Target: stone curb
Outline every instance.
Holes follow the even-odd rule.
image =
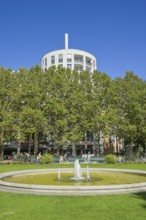
[[[21,193],[30,194],[51,195],[100,195],[117,194],[146,192],[146,182],[130,184],[109,185],[101,186],[51,186],[41,185],[23,184],[4,182],[2,179],[6,177],[23,174],[33,173],[58,172],[58,169],[53,168],[55,169],[41,169],[29,170],[17,171],[2,173],[0,175],[0,191],[10,192]],[[90,171],[115,172],[142,174],[146,175],[146,171],[121,169],[117,169],[95,168],[89,168],[89,172]],[[74,170],[70,168],[60,168],[61,172],[69,172]],[[86,168],[82,168],[82,171],[86,171]]]

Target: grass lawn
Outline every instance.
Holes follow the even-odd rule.
[[[10,193],[0,192],[0,219],[3,220],[61,220],[90,220],[94,219],[103,220],[146,220],[146,193],[136,194],[115,195],[101,196],[51,196],[29,195]],[[59,165],[0,165],[0,172],[13,171],[11,170],[33,169],[55,167],[59,167]],[[88,167],[117,168],[146,170],[146,164],[122,164],[110,165],[104,164],[96,165],[98,164],[93,164]],[[72,163],[69,165],[63,164],[62,167],[73,167]],[[87,166],[82,164],[82,168]]]

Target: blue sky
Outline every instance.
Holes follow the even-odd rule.
[[[126,71],[132,71],[140,77],[146,80],[146,1],[144,0],[80,0],[0,0],[0,66],[17,70],[21,67],[24,67],[28,69],[37,64],[40,64],[40,59],[44,54],[53,50],[64,48],[64,35],[67,31],[69,35],[69,48],[81,49],[91,53],[97,58],[97,69],[102,72],[104,72],[114,79],[116,77],[123,77]]]

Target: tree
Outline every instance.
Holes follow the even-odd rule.
[[[13,79],[11,72],[11,70],[5,70],[4,68],[0,68],[0,132],[0,155],[3,155],[3,149],[4,143],[5,141],[9,141],[13,136],[14,120],[14,113],[12,107],[12,89],[11,85],[12,85],[14,80]]]
[[[92,132],[95,134],[97,142],[96,150],[99,155],[100,155],[100,140],[101,136],[105,136],[109,134],[111,130],[110,125],[111,120],[110,119],[113,115],[114,114],[112,109],[111,106],[110,100],[109,93],[111,82],[111,81],[110,77],[105,74],[98,71],[95,71],[93,75],[93,99],[94,101],[92,105],[91,103],[92,110],[91,108],[92,116]]]
[[[132,149],[134,145],[138,147],[140,143],[141,145],[142,143],[143,147],[146,139],[145,133],[146,129],[145,123],[146,115],[146,97],[146,85],[144,81],[137,76],[132,72],[127,72],[124,78],[122,79],[119,78],[115,79],[114,84],[116,92],[113,97],[114,97],[118,110],[120,116],[119,125],[117,131],[117,135],[122,138],[124,138],[124,142],[126,147]]]

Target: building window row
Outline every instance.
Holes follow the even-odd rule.
[[[74,63],[79,64],[83,64],[84,62],[84,57],[80,55],[76,55],[75,53],[74,58]],[[85,58],[85,64],[88,66],[92,67],[92,63],[94,68],[95,68],[95,60],[90,59],[92,58],[86,57]],[[63,55],[64,54],[59,54],[58,57],[58,62],[59,64],[64,62]],[[51,65],[54,65],[56,63],[55,60],[55,55],[54,55],[52,56],[51,57]],[[69,56],[67,56],[67,63],[72,63],[72,60],[71,55]],[[47,59],[47,58],[45,58],[44,61],[43,66],[44,64],[46,68],[48,66]],[[68,67],[72,65],[71,64],[67,64]]]

